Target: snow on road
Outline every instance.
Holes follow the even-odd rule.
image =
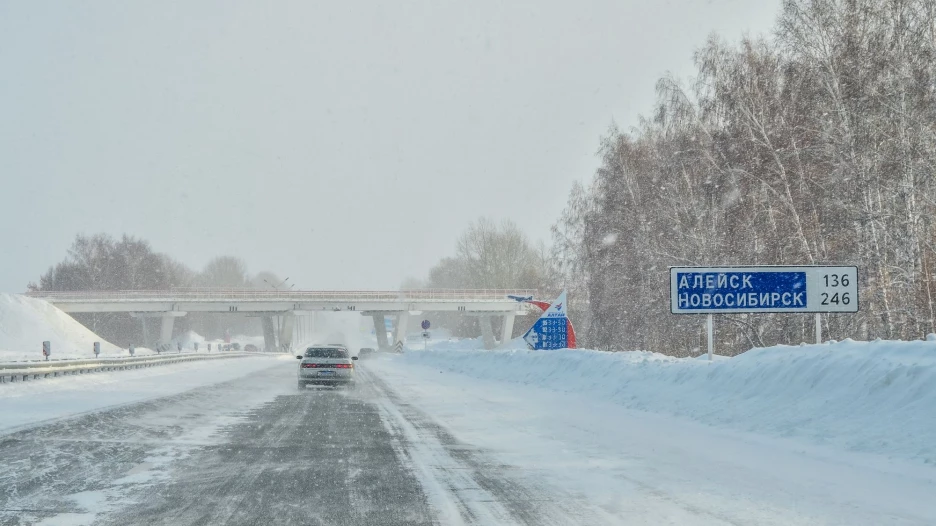
[[[305,479],[306,499],[324,497],[315,472],[293,466],[289,459],[300,454],[329,473],[333,516],[364,517],[379,525],[381,508],[396,512],[395,503],[424,506],[412,517],[447,525],[566,524],[727,525],[936,525],[936,418],[936,339],[918,342],[845,342],[826,345],[761,349],[713,363],[640,352],[479,350],[464,342],[437,342],[433,350],[381,355],[358,362],[359,386],[350,392],[296,391],[292,356],[238,358],[0,385],[0,436],[13,469],[0,473],[0,486],[10,487],[0,519],[25,516],[16,509],[37,509],[25,524],[144,523],[219,513],[196,490],[210,483],[214,498],[233,503],[221,512],[252,520],[281,511],[300,524],[307,511],[284,507],[292,493],[278,490]],[[326,462],[337,448],[354,459],[353,465]],[[230,479],[246,465],[253,471],[249,483]],[[146,512],[138,518],[128,501],[146,503]],[[406,498],[385,493],[388,487],[407,488]],[[307,442],[314,433],[326,445],[309,449]],[[341,504],[349,491],[357,509]],[[261,507],[242,505],[245,499],[259,499]],[[393,472],[395,483],[380,478]]]
[[[292,356],[268,356],[258,355],[244,357],[201,361],[160,366],[156,367],[52,378],[34,381],[0,385],[0,434],[28,427],[54,419],[60,419],[106,408],[172,395],[196,388],[239,378],[249,381],[251,374],[273,366]]]
[[[714,364],[672,359],[649,354],[628,356],[576,351],[546,352],[461,350],[410,352],[402,356],[381,356],[362,364],[411,407],[438,423],[459,442],[479,449],[511,469],[519,484],[539,487],[540,495],[567,502],[610,524],[749,525],[825,525],[936,524],[936,468],[930,460],[934,436],[931,398],[934,346],[931,342],[860,344],[849,342],[838,348],[777,348]],[[431,451],[422,460],[416,448],[415,470],[438,461]],[[865,433],[853,436],[858,425],[871,425]],[[878,453],[854,451],[877,446]],[[842,396],[856,396],[849,405]]]
[[[225,430],[244,421],[250,411],[284,394],[296,392],[293,382],[270,381],[270,371],[292,372],[292,364],[271,358],[248,358],[217,361],[214,365],[227,367],[216,372],[191,364],[111,374],[109,381],[67,385],[55,380],[5,386],[11,389],[0,389],[5,411],[14,407],[17,415],[25,415],[32,407],[44,411],[43,403],[31,403],[30,397],[48,400],[48,405],[64,408],[59,415],[71,417],[46,420],[18,431],[8,428],[3,431],[0,452],[7,468],[0,473],[0,524],[71,526],[98,524],[134,504],[128,495],[151,494],[158,484],[175,484],[174,468],[188,465],[195,453],[224,443]],[[152,521],[121,521],[115,524],[148,524]],[[101,374],[77,379],[88,380],[109,375]],[[22,388],[24,396],[9,396]],[[187,490],[200,499],[197,488]],[[135,374],[160,370],[160,374]],[[28,390],[42,387],[41,393]],[[79,403],[67,404],[71,397]],[[126,402],[111,408],[118,401]]]

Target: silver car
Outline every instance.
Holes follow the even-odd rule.
[[[296,355],[300,362],[298,372],[298,389],[304,389],[308,384],[331,385],[354,385],[354,360],[358,360],[356,356],[352,357],[346,347],[338,345],[321,345],[307,348],[303,355]]]

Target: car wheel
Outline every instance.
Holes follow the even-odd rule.
[[[299,381],[298,384],[298,389],[300,390],[304,390],[306,386],[306,383],[302,381]]]

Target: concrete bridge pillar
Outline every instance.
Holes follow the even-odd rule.
[[[397,315],[397,322],[394,331],[394,349],[399,352],[401,351],[405,343],[405,340],[408,328],[408,323],[410,315],[408,311],[403,311]]]
[[[387,335],[385,316],[384,314],[373,314],[372,317],[379,350],[384,350],[389,347]]]
[[[178,311],[168,311],[166,312],[130,312],[131,317],[144,319],[147,318],[160,318],[161,323],[160,328],[159,338],[154,347],[157,348],[162,345],[168,345],[172,338],[174,322],[175,318],[185,316],[188,312]],[[134,343],[139,345],[139,342]]]
[[[280,346],[280,350],[283,351],[291,350],[293,341],[295,322],[295,314],[289,312],[282,315],[282,325],[279,337]]]
[[[159,343],[163,344],[171,342],[175,316],[169,315],[163,315],[161,321],[161,326]]]
[[[490,315],[482,315],[477,318],[481,328],[483,341],[485,349],[493,349],[496,345]]]
[[[512,313],[505,314],[503,318],[503,323],[501,333],[500,346],[506,346],[510,341],[512,337],[513,327],[515,319],[516,314],[511,312]]]
[[[264,349],[268,352],[273,352],[277,350],[276,331],[272,316],[261,316],[261,322],[264,338]]]

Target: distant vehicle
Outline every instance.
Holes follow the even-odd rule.
[[[308,384],[331,385],[342,385],[351,386],[354,382],[354,366],[353,361],[359,358],[351,355],[344,346],[330,345],[308,347],[305,353],[296,357],[300,360],[298,372],[298,389],[304,389]]]
[[[259,352],[259,350],[256,345],[250,344],[246,344],[244,347],[244,351],[247,352]]]
[[[361,358],[369,357],[376,353],[376,350],[372,348],[361,348],[358,353],[358,357]]]
[[[241,349],[241,345],[239,343],[235,342],[231,344],[231,349],[237,351]]]

